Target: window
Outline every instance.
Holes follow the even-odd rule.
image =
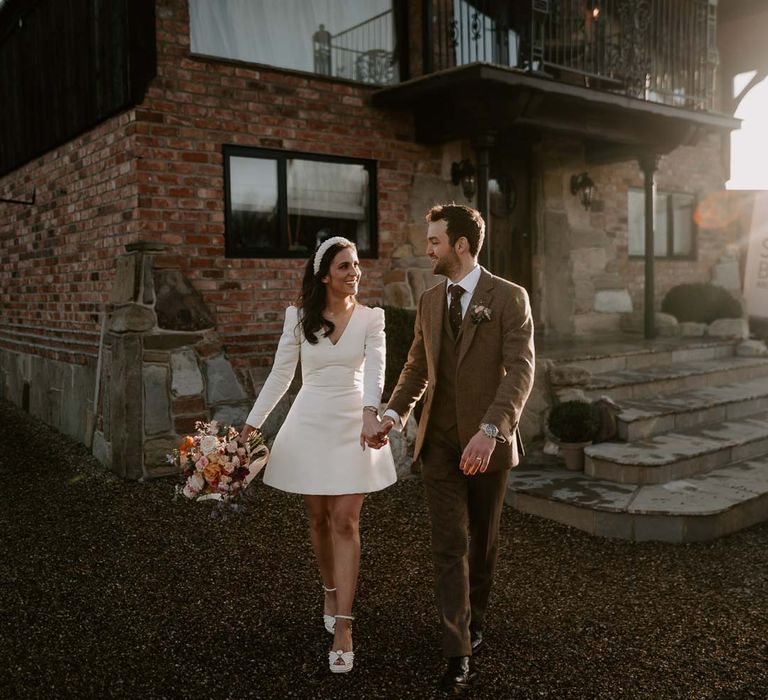
[[[691,259],[695,257],[695,225],[694,221],[695,197],[689,194],[665,192],[656,192],[655,205],[654,238],[654,257]],[[645,240],[644,191],[640,189],[629,189],[628,197],[629,256],[645,256]]]
[[[375,204],[376,174],[374,161],[241,147],[224,146],[226,214],[226,257],[307,257],[322,240],[334,235],[342,235],[355,242],[361,257],[377,257],[376,208]]]
[[[396,61],[395,23],[392,0],[241,0],[189,0],[191,53],[264,64],[381,85],[397,82],[399,73]]]

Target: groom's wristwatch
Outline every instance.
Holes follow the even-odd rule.
[[[482,423],[479,427],[480,431],[484,433],[488,437],[502,443],[507,442],[500,434],[499,428],[496,425],[488,423]]]

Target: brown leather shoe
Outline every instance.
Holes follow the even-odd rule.
[[[445,691],[457,693],[462,691],[470,687],[478,673],[471,669],[470,656],[448,657],[447,667],[440,681],[440,688]]]

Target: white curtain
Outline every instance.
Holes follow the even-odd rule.
[[[322,23],[332,35],[364,21],[377,14],[391,9],[391,0],[189,0],[191,53],[260,63],[309,72],[314,71],[313,35]]]

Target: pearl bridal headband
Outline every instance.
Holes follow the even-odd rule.
[[[346,238],[339,236],[335,236],[323,241],[316,251],[314,259],[314,273],[318,274],[323,257],[328,250],[333,246],[337,244],[341,244],[354,247],[354,243]]]

